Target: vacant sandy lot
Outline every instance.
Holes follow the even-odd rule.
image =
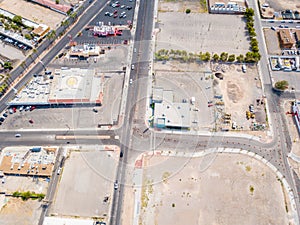
[[[37,23],[39,23],[47,25],[52,29],[53,29],[58,25],[59,25],[65,16],[59,13],[57,13],[51,10],[41,6],[29,2],[24,0],[3,0],[1,1],[0,2],[0,8],[1,8],[10,12]]]
[[[248,225],[259,224],[263,225],[274,224],[288,224],[288,214],[286,210],[284,193],[281,184],[277,179],[275,174],[268,168],[254,159],[246,156],[233,154],[223,154],[217,156],[206,169],[201,167],[203,158],[193,158],[188,160],[185,158],[170,158],[166,161],[166,157],[158,156],[148,158],[148,166],[144,171],[144,184],[148,184],[142,192],[141,213],[140,218],[141,224],[146,225],[155,224],[159,225],[168,224],[179,225],[183,224],[196,225],[218,224],[219,225]]]
[[[207,4],[204,4],[204,1],[194,0],[175,0],[171,1],[165,0],[160,0],[159,3],[158,8],[159,12],[185,12],[186,9],[191,9],[192,14],[193,13],[198,12],[206,12],[207,10]]]
[[[59,215],[65,215],[76,216],[91,217],[95,216],[105,218],[109,212],[109,208],[113,192],[113,184],[115,180],[117,161],[119,154],[119,152],[100,150],[89,150],[91,151],[72,152],[69,159],[66,160],[61,179],[55,199],[55,203],[51,209],[51,213],[56,213]],[[107,202],[104,202],[105,197],[108,197]]]
[[[267,49],[269,54],[272,55],[281,55],[281,51],[277,32],[271,29],[264,29],[263,31],[265,36]]]
[[[0,224],[3,225],[9,225],[16,224],[29,225],[38,224],[41,212],[41,204],[42,203],[37,200],[30,200],[24,201],[20,199],[14,198],[6,198],[2,196],[0,198],[1,204],[6,201],[6,205],[0,210]]]
[[[230,54],[244,54],[249,51],[249,42],[247,39],[247,34],[245,28],[245,23],[242,19],[242,16],[234,15],[198,14],[188,14],[176,12],[167,12],[165,13],[159,13],[158,18],[160,32],[157,34],[156,51],[160,49],[174,49],[185,50],[189,52],[203,52],[218,53],[227,52]]]
[[[295,10],[299,10],[300,6],[300,2],[296,0],[279,0],[281,1],[275,0],[261,0],[260,2],[261,4],[268,3],[272,9],[273,8],[276,11],[280,11],[288,9]]]

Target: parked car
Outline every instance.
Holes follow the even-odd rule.
[[[30,111],[32,111],[37,108],[35,106],[31,106]]]
[[[21,134],[17,133],[18,134],[15,134],[16,139],[17,138],[21,137]]]
[[[24,110],[24,106],[21,106],[19,109],[20,112]]]

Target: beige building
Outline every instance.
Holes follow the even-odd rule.
[[[279,39],[280,44],[281,48],[292,48],[295,44],[296,42],[292,36],[290,30],[288,29],[279,29],[278,33]]]

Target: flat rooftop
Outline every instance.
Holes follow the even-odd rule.
[[[39,105],[62,104],[101,104],[103,97],[103,73],[97,73],[95,69],[65,68],[67,69],[57,69],[51,73],[52,79],[49,79],[49,75],[39,75],[31,80],[22,91],[18,93],[15,97],[8,105]]]
[[[94,225],[94,221],[89,219],[78,219],[70,218],[52,217],[45,217],[43,224],[44,225]]]
[[[57,148],[26,148],[28,149],[13,151],[6,151],[2,157],[1,163],[0,165],[0,169],[4,174],[9,175],[15,175],[34,176],[49,177],[51,176],[55,161]],[[36,152],[31,149],[41,149]]]
[[[96,73],[94,69],[86,69],[72,68],[70,69],[66,69],[56,70],[53,81],[51,86],[51,90],[49,98],[49,103],[102,103],[102,97],[103,89],[101,79],[101,75]]]
[[[160,127],[187,128],[191,126],[190,113],[190,106],[188,102],[183,103],[181,102],[173,102],[174,97],[173,92],[172,90],[163,90],[162,94],[160,88],[159,88],[155,88],[153,93],[153,97],[157,100],[163,99],[162,100],[161,102],[157,102],[155,103],[154,112],[154,122],[155,126]]]

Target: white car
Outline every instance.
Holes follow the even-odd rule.
[[[132,84],[133,82],[132,78],[131,80],[130,78],[129,83]]]
[[[15,134],[16,139],[17,138],[21,137],[21,134],[17,133],[19,134]]]
[[[136,69],[135,68],[134,64],[132,64],[131,67],[132,70]]]
[[[24,110],[24,106],[21,106],[19,109],[20,112]]]
[[[119,185],[118,186],[118,181],[115,181],[114,185],[114,189],[117,190]]]

